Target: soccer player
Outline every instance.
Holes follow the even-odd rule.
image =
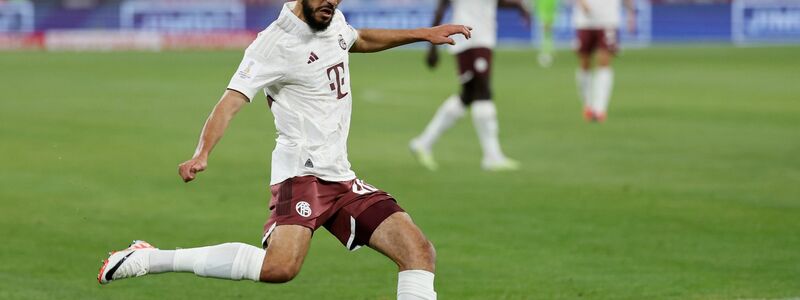
[[[554,56],[553,26],[558,15],[558,11],[560,4],[560,0],[534,0],[536,14],[539,24],[539,32],[540,52],[538,56],[538,61],[541,66],[546,68],[552,65]]]
[[[432,148],[440,136],[465,114],[467,107],[471,107],[472,118],[483,151],[482,168],[489,171],[517,170],[520,163],[506,157],[501,149],[498,136],[499,130],[495,105],[492,99],[490,80],[492,57],[492,49],[496,43],[496,32],[497,28],[496,13],[498,6],[517,8],[528,23],[530,16],[529,11],[522,1],[508,0],[440,0],[435,11],[433,26],[440,24],[448,7],[452,1],[454,23],[469,25],[474,28],[471,39],[456,44],[451,49],[457,58],[459,77],[461,84],[461,95],[451,95],[441,106],[423,132],[410,142],[410,149],[420,163],[429,170],[436,170],[438,166],[433,157]],[[427,64],[434,69],[438,63],[438,53],[435,45],[431,45],[427,57]]]
[[[161,251],[142,241],[135,241],[129,248],[111,254],[99,271],[98,280],[101,284],[124,278],[168,272],[190,272],[203,277],[275,283],[289,282],[297,275],[307,254],[313,231],[323,226],[351,251],[365,245],[389,257],[399,266],[397,299],[436,299],[434,284],[435,252],[432,244],[389,194],[357,178],[350,166],[347,155],[347,140],[351,118],[352,94],[350,87],[349,52],[375,52],[414,42],[425,41],[435,44],[454,43],[450,35],[461,34],[470,38],[470,28],[462,25],[448,25],[411,30],[352,29],[337,8],[341,0],[301,0],[284,4],[278,19],[265,29],[248,48],[226,91],[207,119],[193,158],[179,165],[179,175],[186,182],[194,180],[198,173],[206,169],[209,155],[238,111],[263,90],[273,113],[278,133],[277,142],[272,157],[270,216],[265,225],[261,248],[241,243],[229,243],[204,247]]]
[[[605,122],[607,115],[607,111],[613,86],[614,75],[611,65],[614,56],[618,49],[618,30],[621,20],[620,11],[623,0],[577,0],[576,5],[573,9],[573,22],[577,32],[577,38],[578,44],[576,49],[580,62],[580,67],[576,74],[576,79],[580,97],[584,106],[584,116],[587,121],[596,122]],[[627,13],[628,29],[632,33],[635,29],[635,8],[633,0],[624,0]],[[592,74],[592,61],[595,56],[597,66]]]

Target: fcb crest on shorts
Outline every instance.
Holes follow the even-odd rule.
[[[346,50],[347,48],[347,44],[342,35],[343,34],[339,34],[338,36],[339,46],[342,48],[340,49]]]

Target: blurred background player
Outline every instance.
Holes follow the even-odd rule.
[[[618,49],[618,30],[621,20],[621,7],[623,0],[576,0],[573,10],[573,23],[577,31],[576,36],[578,43],[576,50],[580,60],[580,67],[576,75],[576,79],[580,96],[584,106],[584,116],[587,121],[598,122],[605,121],[613,85],[614,76],[611,66],[612,60]],[[628,30],[631,32],[635,31],[635,8],[633,0],[624,0],[628,18]],[[596,56],[596,68],[592,74],[592,56]]]
[[[520,0],[440,0],[435,12],[433,27],[441,24],[448,6],[452,3],[453,9],[453,22],[460,22],[473,28],[471,40],[460,40],[451,50],[457,57],[459,79],[462,86],[460,95],[451,95],[440,107],[424,131],[410,142],[410,149],[422,165],[430,170],[439,168],[432,155],[432,147],[444,131],[448,129],[465,114],[467,107],[471,107],[473,121],[483,151],[482,168],[489,171],[517,170],[520,163],[506,157],[501,149],[498,136],[499,128],[490,85],[492,50],[496,45],[497,33],[496,13],[498,6],[514,8],[520,11],[526,21],[530,22],[530,14],[525,4]],[[438,63],[438,54],[436,46],[431,46],[428,53],[427,61],[428,67],[435,68]]]
[[[535,8],[537,20],[539,24],[539,49],[538,61],[541,67],[548,67],[552,65],[554,56],[553,25],[558,15],[558,11],[560,4],[560,0],[534,0],[533,4]]]

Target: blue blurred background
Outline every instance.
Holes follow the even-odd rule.
[[[87,44],[102,45],[101,49],[131,49],[240,48],[248,43],[250,38],[276,18],[283,1],[273,0],[174,0],[170,1],[138,0],[17,0],[0,2],[0,48],[9,49],[31,48],[66,49],[80,49]],[[682,43],[731,43],[748,45],[766,43],[800,43],[800,0],[638,0],[638,32],[625,34],[626,46],[643,46]],[[345,0],[340,7],[354,27],[405,28],[423,27],[430,24],[435,0]],[[536,24],[526,25],[514,11],[500,10],[498,17],[501,46],[534,46],[537,34]],[[569,48],[573,37],[570,19],[571,2],[566,0],[562,2],[561,17],[555,27],[558,45]]]

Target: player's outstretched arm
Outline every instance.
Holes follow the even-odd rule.
[[[228,89],[214,108],[207,120],[203,128],[199,142],[193,157],[189,160],[179,165],[179,174],[184,181],[187,182],[194,180],[197,173],[206,169],[208,156],[213,148],[219,141],[223,135],[230,121],[241,108],[248,100],[243,94]]]
[[[416,42],[425,41],[435,45],[448,44],[455,44],[455,42],[450,36],[457,34],[462,34],[467,38],[471,38],[471,27],[460,25],[447,24],[429,28],[423,28],[407,30],[371,29],[363,29],[358,31],[359,37],[350,50],[355,53],[368,53],[381,51],[399,46]]]

